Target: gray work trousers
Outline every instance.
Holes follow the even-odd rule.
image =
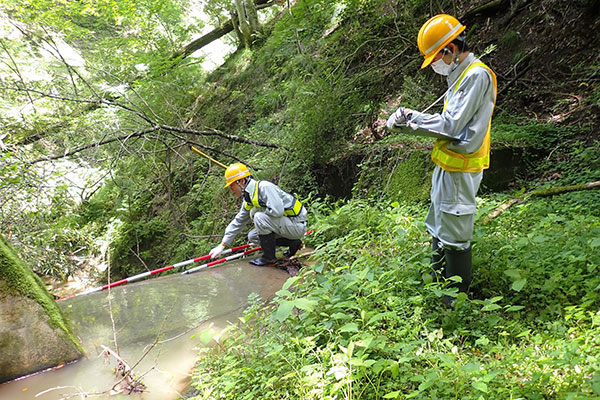
[[[279,217],[272,217],[261,211],[253,212],[253,220],[255,228],[248,233],[248,241],[255,244],[259,244],[259,235],[266,235],[271,233],[275,233],[276,237],[281,237],[289,239],[300,239],[305,235],[307,223],[306,211],[304,209],[297,217],[289,217],[285,216]]]

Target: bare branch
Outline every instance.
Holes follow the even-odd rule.
[[[158,127],[154,127],[142,131],[138,131],[133,133],[116,137],[85,145],[80,146],[73,150],[69,151],[65,151],[63,154],[44,157],[28,162],[28,164],[33,164],[45,161],[55,160],[70,156],[80,152],[91,148],[96,147],[117,141],[125,141],[131,138],[138,137],[142,136],[148,133],[153,132],[161,128]]]

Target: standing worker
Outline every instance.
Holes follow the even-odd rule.
[[[267,266],[276,263],[276,246],[287,246],[288,250],[284,252],[284,256],[293,256],[302,247],[302,238],[306,232],[307,220],[307,212],[299,200],[287,193],[271,182],[254,180],[246,166],[240,163],[236,163],[229,166],[225,172],[226,185],[235,197],[243,197],[243,203],[237,214],[227,227],[220,244],[211,250],[210,255],[213,259],[219,256],[227,246],[231,244],[240,231],[253,219],[254,227],[248,234],[248,238],[251,243],[260,243],[263,253],[261,257],[251,260],[250,264],[257,266]]]
[[[430,65],[437,74],[447,76],[448,90],[445,95],[445,103],[441,114],[430,114],[401,107],[388,118],[387,126],[389,130],[402,126],[409,126],[445,134],[455,139],[437,139],[432,152],[432,159],[436,165],[432,176],[431,203],[425,222],[428,230],[432,235],[432,264],[434,269],[447,278],[457,275],[463,279],[457,286],[460,292],[467,292],[472,279],[472,262],[471,243],[476,205],[476,195],[482,178],[483,170],[489,167],[491,121],[497,93],[497,85],[495,73],[470,52],[465,39],[465,26],[452,16],[441,13],[428,20],[420,29],[417,42],[424,59],[421,69]],[[451,305],[452,299],[446,296],[443,300],[446,305]]]

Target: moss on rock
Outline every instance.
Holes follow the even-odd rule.
[[[37,275],[20,260],[13,249],[4,237],[0,234],[0,299],[3,307],[0,307],[0,340],[5,350],[0,358],[0,382],[18,377],[23,374],[35,372],[55,365],[62,361],[71,361],[80,357],[84,353],[81,345],[73,333],[62,312]]]

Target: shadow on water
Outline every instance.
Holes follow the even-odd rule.
[[[111,289],[113,314],[120,354],[133,367],[148,347],[158,339],[157,344],[135,368],[136,376],[141,377],[148,389],[142,394],[91,397],[96,393],[107,392],[116,381],[113,372],[115,360],[111,358],[107,362],[101,356],[103,345],[115,350],[107,291],[69,299],[58,302],[69,319],[75,332],[82,341],[87,357],[77,362],[56,370],[35,375],[16,381],[0,385],[0,399],[21,400],[29,399],[52,400],[64,398],[84,398],[77,393],[88,393],[91,398],[162,400],[176,399],[188,383],[196,354],[195,348],[202,344],[191,336],[212,324],[215,330],[221,329],[241,315],[250,293],[257,293],[265,300],[279,289],[289,276],[286,272],[273,268],[250,267],[245,259],[186,276],[176,274],[152,279]]]

